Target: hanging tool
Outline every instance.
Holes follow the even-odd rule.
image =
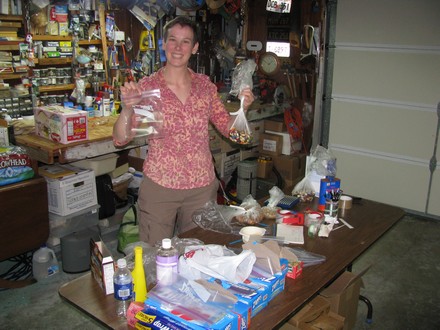
[[[106,4],[101,1],[100,1],[98,9],[99,15],[99,22],[101,30],[102,49],[105,50],[107,49],[106,27],[106,23],[105,19],[106,19],[105,9],[105,5]],[[104,51],[103,50],[104,68],[106,81],[108,81],[108,52]]]

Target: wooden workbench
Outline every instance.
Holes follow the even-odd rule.
[[[112,136],[113,126],[117,118],[116,116],[108,116],[110,117],[89,118],[88,128],[89,132],[89,139],[86,141],[76,142],[68,144],[61,144],[36,135],[36,134],[19,135],[15,137],[17,144],[25,148],[30,157],[35,160],[48,164],[52,164],[56,162],[63,163],[67,163],[75,161],[98,156],[127,149],[135,148],[146,144],[146,138],[136,138],[127,145],[123,147],[115,147],[113,143]]]

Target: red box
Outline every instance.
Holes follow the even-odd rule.
[[[300,262],[289,262],[288,267],[288,271],[286,275],[288,277],[294,279],[298,278],[302,273],[303,267],[303,263],[302,261]]]
[[[34,108],[35,128],[36,135],[64,144],[88,140],[88,112],[54,105],[55,106],[43,106]]]

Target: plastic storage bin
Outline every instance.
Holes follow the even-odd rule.
[[[81,160],[76,162],[73,162],[72,165],[85,169],[89,169],[93,170],[96,176],[98,176],[112,172],[116,168],[117,160],[119,156],[114,153],[96,157],[88,159]]]
[[[50,236],[53,238],[61,238],[74,232],[90,227],[99,225],[99,210],[100,206],[98,204],[83,210],[72,214],[67,216],[62,216],[49,212],[49,220]]]

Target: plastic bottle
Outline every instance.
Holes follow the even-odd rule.
[[[162,240],[162,246],[158,249],[156,257],[156,270],[157,282],[162,285],[168,285],[173,283],[176,277],[175,276],[178,272],[178,261],[179,255],[177,250],[171,244],[171,240],[167,238]]]
[[[133,279],[131,273],[127,267],[127,264],[125,259],[122,258],[117,261],[117,269],[114,274],[113,278],[114,288],[114,296],[116,300],[116,313],[118,317],[125,317],[130,304],[133,299]]]
[[[46,278],[55,274],[59,272],[59,267],[57,259],[55,254],[53,250],[49,248],[44,244],[41,248],[34,252],[32,259],[32,267],[33,277],[38,281]]]
[[[136,246],[134,249],[135,259],[135,263],[133,271],[132,270],[133,283],[134,301],[144,303],[147,297],[147,293],[145,273],[143,263],[143,251],[141,246]]]

